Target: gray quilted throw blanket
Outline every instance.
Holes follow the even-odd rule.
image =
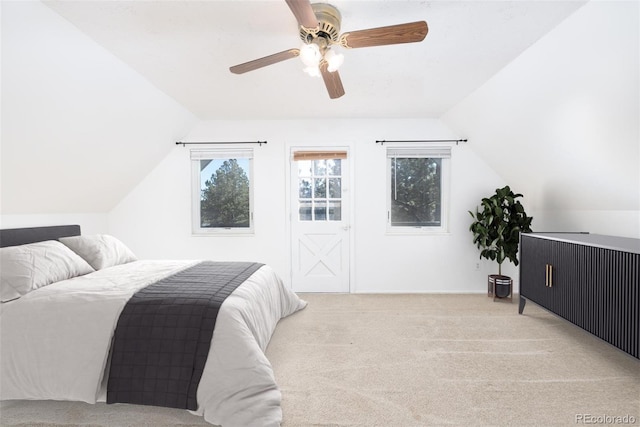
[[[111,362],[107,390],[107,403],[129,403],[197,410],[196,392],[206,362],[218,313],[221,305],[230,294],[263,264],[246,262],[206,262],[200,263],[150,285],[135,293],[125,306],[118,320],[111,351]]]

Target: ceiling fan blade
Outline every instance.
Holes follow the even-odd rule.
[[[344,95],[345,93],[338,71],[330,72],[328,70],[328,65],[326,61],[322,61],[320,64],[320,71],[326,87],[328,92],[331,99],[335,99],[340,97]]]
[[[340,42],[344,47],[351,48],[356,48],[377,46],[395,44],[419,42],[425,39],[428,32],[428,27],[426,21],[415,22],[369,29],[350,32],[345,33],[341,35]]]
[[[299,56],[300,50],[294,48],[261,58],[237,65],[230,67],[230,71],[235,74],[242,74],[247,72],[283,61]]]
[[[319,26],[318,20],[312,8],[311,4],[309,0],[286,0],[287,4],[296,18],[299,24],[309,29],[316,28]]]

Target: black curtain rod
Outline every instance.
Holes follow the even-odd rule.
[[[174,144],[178,145],[182,145],[184,147],[187,145],[195,145],[230,144],[258,144],[262,147],[262,144],[267,144],[267,141],[231,141],[227,142],[223,141],[196,142],[188,142],[178,141]]]
[[[433,140],[377,140],[374,142],[384,145],[384,143],[403,143],[426,142],[455,142],[457,146],[461,141],[465,143],[469,140],[465,139],[435,139]]]

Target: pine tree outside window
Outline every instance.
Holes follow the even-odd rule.
[[[252,168],[253,149],[227,149],[215,150],[191,150],[192,180],[192,208],[193,212],[192,225],[194,234],[237,233],[253,233],[253,211]]]
[[[393,233],[447,232],[448,202],[448,184],[450,153],[450,147],[393,147],[387,149],[387,169],[388,173],[387,190],[388,210],[387,214],[388,224],[387,231]]]

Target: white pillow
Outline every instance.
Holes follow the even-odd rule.
[[[94,270],[88,263],[60,242],[54,240],[23,245],[0,248],[0,301],[5,302],[18,298],[34,290],[52,283],[93,272]]]
[[[59,238],[60,241],[85,260],[96,270],[98,270],[112,266],[128,263],[137,260],[137,258],[130,249],[115,237],[108,235],[94,235],[90,236],[79,236]]]

